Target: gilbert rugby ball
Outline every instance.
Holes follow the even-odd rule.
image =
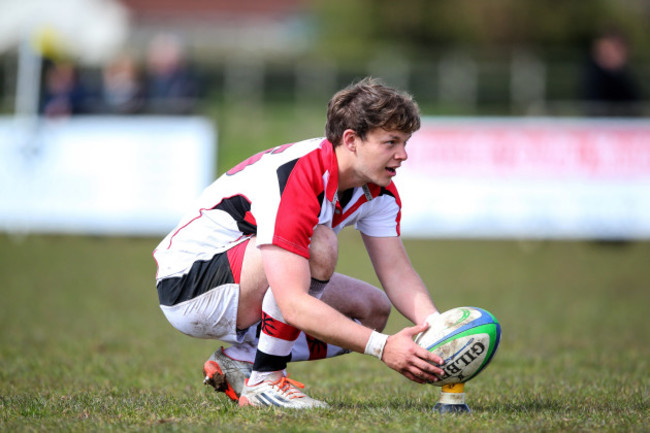
[[[486,310],[474,307],[458,307],[446,311],[435,318],[429,329],[418,335],[415,340],[416,344],[441,357],[444,361],[442,368],[445,373],[434,385],[439,386],[456,383],[463,383],[473,378],[486,367],[493,357],[497,349],[500,340],[501,328],[496,318]]]

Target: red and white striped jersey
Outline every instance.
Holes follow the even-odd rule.
[[[250,157],[221,176],[203,192],[192,210],[184,216],[178,226],[163,239],[153,253],[158,265],[157,280],[184,274],[196,261],[208,260],[253,235],[257,238],[256,245],[273,244],[309,259],[309,244],[315,226],[321,224],[331,227],[336,234],[345,227],[351,225],[366,235],[380,237],[398,236],[400,231],[401,202],[394,184],[385,187],[369,184],[342,192],[338,191],[338,164],[332,144],[324,138],[316,138],[273,148]]]

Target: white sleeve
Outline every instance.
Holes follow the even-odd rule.
[[[376,237],[390,237],[399,235],[399,219],[401,210],[394,197],[390,195],[381,195],[366,204],[361,217],[355,225],[356,229],[366,235]]]

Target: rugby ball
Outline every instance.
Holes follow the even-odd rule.
[[[501,330],[500,325],[495,317],[484,309],[473,307],[457,307],[449,310],[435,317],[432,321],[429,329],[418,335],[415,340],[416,344],[441,357],[444,361],[442,368],[446,374],[439,376],[440,381],[432,383],[437,386],[467,382],[483,370],[489,363],[495,354],[500,340]]]

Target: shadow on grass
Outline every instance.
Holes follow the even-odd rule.
[[[525,414],[555,412],[567,412],[580,411],[580,408],[575,407],[568,403],[559,400],[540,398],[526,400],[502,402],[497,401],[483,402],[467,402],[472,412],[476,413],[509,414]],[[354,402],[350,401],[330,401],[331,406],[338,409],[347,410],[366,410],[370,411],[379,410],[412,411],[431,412],[438,400],[426,400],[407,398],[395,396],[385,398]]]
[[[503,413],[520,414],[553,411],[565,411],[570,410],[570,407],[565,403],[556,400],[540,398],[532,400],[512,402],[498,402],[498,401],[482,403],[475,403],[470,406],[475,411],[495,413]]]
[[[351,401],[328,399],[328,403],[334,408],[343,410],[364,411],[386,410],[405,411],[415,411],[428,412],[432,410],[437,401],[424,401],[416,399],[410,399],[398,396],[393,396],[389,397],[360,401]]]

